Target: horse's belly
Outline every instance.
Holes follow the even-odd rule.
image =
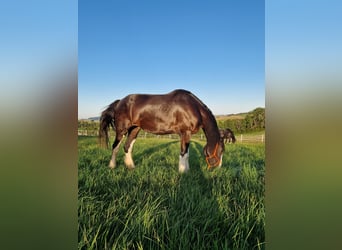
[[[163,123],[154,123],[150,122],[148,123],[143,123],[141,124],[141,128],[145,131],[155,134],[159,135],[170,134],[178,133],[177,129],[167,124]]]
[[[192,134],[197,133],[199,129],[197,119],[191,119],[183,115],[167,114],[169,115],[157,113],[151,114],[150,112],[148,117],[145,112],[145,114],[140,116],[137,122],[141,128],[145,131],[155,134],[159,135],[170,134],[180,134],[186,131],[191,131]]]

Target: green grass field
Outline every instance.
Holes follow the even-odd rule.
[[[125,168],[123,162],[123,149],[121,148],[118,157],[118,165],[116,169],[112,170],[107,167],[111,154],[110,150],[100,149],[97,144],[97,138],[91,137],[79,137],[78,142],[79,163],[78,182],[79,187],[78,198],[78,249],[265,249],[265,215],[264,198],[265,144],[248,145],[238,144],[226,145],[222,168],[211,171],[207,170],[202,151],[205,141],[191,141],[190,148],[190,171],[182,175],[178,173],[178,165],[180,146],[179,140],[165,139],[146,139],[140,138],[136,141],[133,153],[136,169],[130,171]]]

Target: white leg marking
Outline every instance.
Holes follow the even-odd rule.
[[[179,155],[179,172],[182,173],[187,172],[189,169],[189,152],[185,154],[184,155],[184,156]]]
[[[122,141],[122,139],[117,146],[115,146],[117,147],[113,149],[112,154],[111,161],[110,159],[109,166],[111,168],[115,168],[116,166],[116,156],[119,150],[120,145]]]
[[[134,169],[135,167],[132,157],[132,152],[133,146],[136,140],[135,138],[131,143],[129,147],[127,154],[126,152],[125,155],[124,162],[128,169]]]

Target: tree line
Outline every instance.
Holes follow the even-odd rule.
[[[219,127],[222,128],[229,128],[235,132],[235,133],[239,133],[254,132],[265,130],[265,109],[263,108],[257,108],[247,113],[244,118],[236,119],[230,119],[218,120],[217,122]]]

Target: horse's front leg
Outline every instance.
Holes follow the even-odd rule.
[[[135,165],[132,158],[132,154],[133,146],[136,140],[136,138],[140,130],[140,127],[135,127],[130,130],[124,147],[125,155],[124,161],[127,168],[130,169],[134,169],[135,167]]]
[[[189,146],[190,142],[191,132],[181,133],[181,150],[179,158],[179,172],[182,173],[187,172],[189,169]]]
[[[123,134],[119,133],[118,134],[118,130],[116,136],[116,137],[114,142],[112,146],[112,154],[111,159],[109,163],[109,167],[111,168],[115,168],[116,166],[116,156],[119,150],[120,145],[123,137]]]

